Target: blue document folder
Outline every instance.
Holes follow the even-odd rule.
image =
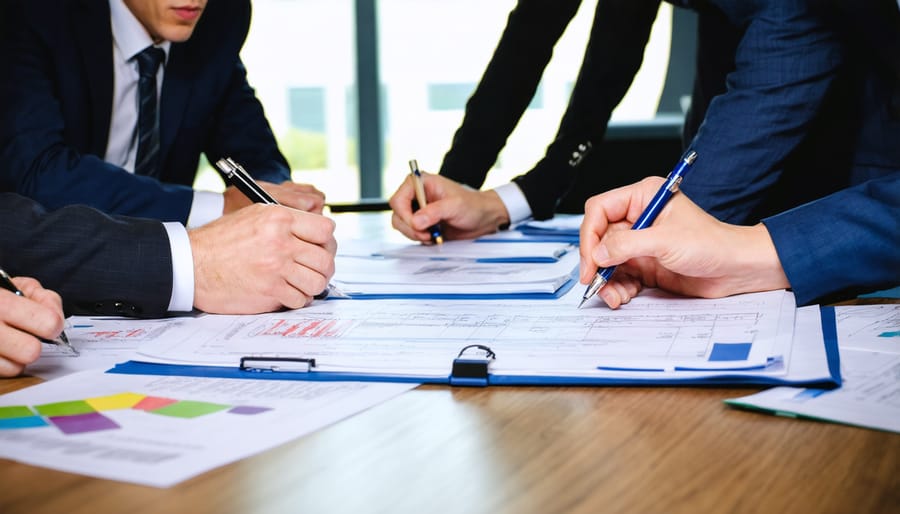
[[[834,307],[822,307],[820,311],[827,370],[800,379],[770,374],[767,369],[731,369],[723,368],[700,373],[696,370],[683,370],[685,378],[669,375],[664,376],[653,370],[647,370],[645,375],[637,377],[594,376],[562,374],[556,375],[541,371],[540,366],[534,365],[535,372],[499,373],[492,371],[491,365],[496,357],[489,348],[479,345],[469,345],[461,348],[458,356],[447,364],[447,374],[429,375],[417,373],[366,371],[361,372],[331,371],[318,368],[314,359],[275,357],[246,357],[236,367],[180,365],[131,361],[116,366],[107,372],[129,374],[162,375],[283,380],[354,381],[376,381],[441,384],[465,386],[512,385],[579,386],[722,385],[788,385],[827,388],[839,387],[841,383],[840,367]]]

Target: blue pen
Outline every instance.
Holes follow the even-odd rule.
[[[632,225],[632,230],[640,230],[650,226],[665,206],[674,193],[678,191],[679,185],[685,174],[689,171],[697,156],[696,151],[689,151],[670,173],[664,183],[652,199],[636,222]],[[614,273],[616,266],[600,268],[591,282],[588,286],[578,307],[579,308],[589,299],[593,297],[601,287],[605,285]]]
[[[416,200],[420,208],[423,208],[427,206],[427,199],[425,193],[424,186],[419,168],[416,160],[410,160],[409,164],[414,184],[416,195]],[[432,242],[438,244],[443,244],[443,239],[440,224],[438,222],[429,228]]]

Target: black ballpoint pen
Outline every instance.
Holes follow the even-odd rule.
[[[39,338],[42,343],[54,345],[60,347],[65,351],[77,356],[79,353],[69,342],[65,332],[61,332],[56,340],[52,340],[39,337]],[[19,296],[24,297],[22,291],[18,289],[12,281],[11,278],[4,270],[0,269],[0,287],[9,291]]]
[[[233,185],[239,189],[244,195],[254,203],[273,204],[280,204],[259,185],[252,178],[241,165],[229,157],[217,160],[216,165],[219,169]]]
[[[219,169],[233,185],[239,189],[248,199],[255,203],[281,205],[253,179],[240,164],[229,157],[217,160],[216,165]],[[330,284],[325,290],[313,297],[316,299],[322,299],[327,298],[334,287]]]

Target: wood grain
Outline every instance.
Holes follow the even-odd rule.
[[[2,460],[0,513],[110,513],[375,512],[699,512],[896,512],[900,502],[900,435],[833,424],[782,418],[725,407],[721,400],[755,391],[751,389],[681,388],[540,388],[536,387],[475,389],[425,386],[311,435],[164,490],[83,477]],[[5,391],[35,381],[22,377],[1,382]]]

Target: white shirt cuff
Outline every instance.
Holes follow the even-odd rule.
[[[194,286],[194,273],[191,246],[185,227],[178,222],[164,222],[163,225],[166,230],[169,239],[172,258],[173,277],[172,286],[172,293],[168,308],[168,312],[190,312],[193,308]]]
[[[196,228],[206,224],[222,216],[224,207],[224,196],[220,193],[205,191],[198,191],[194,190],[193,199],[187,222],[187,227],[192,228]]]
[[[530,218],[532,214],[530,207],[524,194],[516,183],[511,182],[495,188],[494,190],[498,195],[505,206],[510,217],[510,224],[512,225]]]

